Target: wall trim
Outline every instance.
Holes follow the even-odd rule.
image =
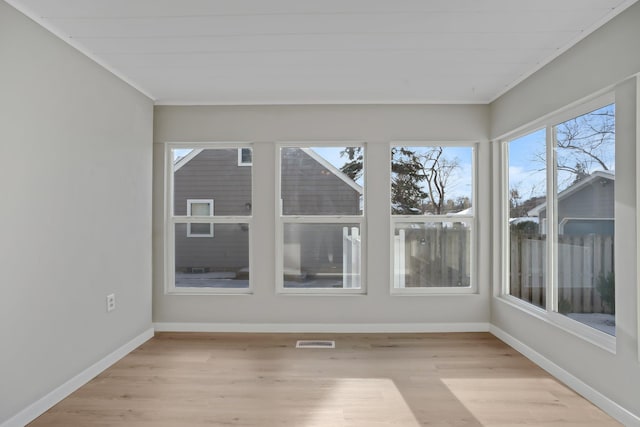
[[[84,385],[132,351],[154,336],[154,329],[150,328],[145,331],[114,351],[81,372],[22,410],[12,417],[0,424],[0,427],[22,427],[29,423]]]
[[[178,322],[158,322],[153,324],[156,332],[226,332],[249,333],[400,333],[407,332],[411,333],[466,332],[490,332],[490,323],[477,322],[471,323],[368,323],[364,324],[358,323],[351,324],[337,323],[301,323],[297,324],[287,323],[200,323]]]
[[[640,417],[634,414],[585,383],[578,378],[503,330],[491,324],[490,332],[495,336],[522,354],[557,379],[604,411],[609,415],[623,424],[627,426],[640,426]]]

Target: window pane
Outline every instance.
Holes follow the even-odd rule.
[[[210,216],[211,214],[211,204],[209,203],[192,203],[191,206],[191,215],[194,216]]]
[[[508,149],[509,153],[508,162],[509,229],[509,294],[541,308],[546,308],[546,192],[546,130],[543,129],[509,142]]]
[[[251,188],[252,174],[252,166],[238,166],[238,148],[230,149],[172,149],[173,171],[173,185],[174,215],[181,216],[187,216],[187,200],[192,199],[215,200],[215,207],[214,216],[246,216],[251,215],[252,198]],[[193,211],[191,215],[200,215]]]
[[[188,236],[193,237],[200,236],[213,237],[213,224],[192,223],[188,225]]]
[[[284,288],[336,288],[361,289],[361,246],[360,229],[358,224],[307,224],[289,223],[284,225],[283,268]]]
[[[249,224],[215,224],[215,237],[209,238],[187,238],[187,226],[191,225],[193,233],[194,227],[206,227],[207,233],[212,224],[191,223],[193,224],[177,223],[175,227],[175,284],[176,288],[190,287],[195,288],[249,288]]]
[[[473,186],[472,177],[472,155],[473,151],[471,147],[443,147],[439,146],[419,147],[398,146],[392,148],[391,167],[392,171],[391,184],[391,201],[392,215],[456,214],[471,214]]]
[[[280,193],[283,215],[357,215],[362,214],[363,204],[363,147],[312,147],[308,148],[292,147],[281,148],[281,186]]]
[[[614,219],[615,159],[615,135],[614,104],[557,125],[554,129],[556,137],[557,186],[556,199],[558,245],[558,312],[609,334],[615,335]]]
[[[462,222],[430,222],[428,223],[397,223],[395,227],[393,248],[394,262],[394,288],[467,287],[471,285],[470,247],[471,229],[470,225]]]
[[[241,154],[241,163],[244,164],[251,164],[252,162],[252,149],[248,148],[242,148],[241,150],[240,148]]]

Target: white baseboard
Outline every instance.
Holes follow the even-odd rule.
[[[560,381],[597,406],[605,412],[626,426],[640,426],[640,418],[593,388],[531,348],[525,344],[494,325],[490,325],[490,331],[492,334],[512,347]]]
[[[285,323],[199,323],[177,322],[160,322],[154,324],[155,330],[159,332],[225,332],[248,333],[418,333],[423,332],[427,333],[450,332],[489,332],[490,323],[394,323],[372,324],[327,324],[303,323],[299,324]]]
[[[154,336],[154,330],[152,328],[145,331],[83,371],[24,409],[1,424],[0,427],[22,427],[29,423],[82,386],[145,342]]]

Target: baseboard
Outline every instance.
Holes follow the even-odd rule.
[[[570,373],[554,363],[522,342],[515,338],[496,326],[490,325],[490,331],[492,334],[512,347],[560,381],[591,402],[608,414],[626,426],[640,426],[640,418],[591,387]]]
[[[489,323],[393,323],[371,324],[329,324],[303,323],[299,324],[291,323],[205,323],[173,322],[159,322],[154,324],[156,332],[226,332],[249,333],[416,333],[423,332],[427,333],[450,332],[489,332]]]
[[[83,371],[24,409],[1,424],[0,427],[22,427],[29,423],[82,386],[145,342],[154,336],[154,329],[152,328],[145,331]]]

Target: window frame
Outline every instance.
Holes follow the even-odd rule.
[[[208,217],[198,216],[183,216],[174,214],[174,174],[172,156],[172,149],[191,149],[195,150],[218,149],[222,150],[227,149],[254,148],[252,142],[237,141],[231,142],[224,141],[196,142],[171,141],[164,143],[164,174],[165,194],[164,217],[164,294],[169,295],[247,295],[253,293],[254,285],[254,268],[253,264],[254,256],[253,227],[254,223],[253,214],[242,216],[237,215],[227,216],[213,216],[214,208],[212,203],[211,208],[212,216]],[[247,224],[248,242],[249,278],[248,288],[211,288],[175,287],[175,225],[186,223],[189,230],[191,223],[209,223],[213,229],[216,224]],[[253,203],[255,184],[254,174],[252,169],[251,178],[251,203]],[[191,200],[204,200],[214,202],[214,199],[187,199]]]
[[[192,214],[192,205],[195,204],[205,204],[205,203],[209,205],[209,215],[204,217],[213,217],[214,215],[214,199],[187,199],[187,217],[203,217],[202,215],[197,216]],[[214,227],[213,223],[209,223],[209,233],[205,234],[194,234],[191,229],[192,223],[187,223],[187,237],[206,238],[208,237],[213,238],[214,236]]]
[[[461,295],[478,294],[477,249],[478,240],[477,213],[477,192],[478,180],[477,171],[478,141],[432,141],[398,140],[389,142],[388,182],[389,188],[389,212],[390,224],[389,237],[390,259],[390,295],[395,296]],[[471,149],[471,198],[472,202],[470,214],[457,216],[452,214],[434,215],[392,215],[391,210],[392,161],[391,152],[394,147],[467,147]],[[396,224],[407,223],[444,223],[446,222],[461,222],[467,224],[470,228],[470,246],[469,250],[470,264],[470,286],[466,287],[424,287],[396,288],[394,267],[395,261],[395,245],[394,240]]]
[[[506,303],[607,351],[616,354],[616,337],[572,319],[558,312],[558,281],[557,212],[557,167],[554,130],[557,125],[615,103],[615,91],[606,90],[571,104],[555,112],[548,114],[513,132],[509,133],[498,139],[500,156],[500,257],[500,286],[497,298]],[[546,293],[546,301],[545,308],[538,307],[509,294],[509,271],[510,265],[509,252],[510,236],[508,220],[509,216],[508,184],[509,154],[509,142],[545,128],[546,144],[546,198],[547,207],[546,248],[547,254],[545,287]]]
[[[366,228],[367,206],[367,145],[365,141],[277,141],[275,145],[275,223],[276,257],[275,274],[276,294],[289,295],[319,296],[326,295],[336,296],[353,295],[367,295],[367,282],[366,277],[367,267],[367,251]],[[363,171],[362,214],[358,215],[282,215],[281,181],[281,152],[283,148],[312,148],[315,147],[363,147]],[[359,225],[361,243],[360,284],[360,289],[340,288],[285,288],[284,283],[284,224],[343,224],[345,223]]]

